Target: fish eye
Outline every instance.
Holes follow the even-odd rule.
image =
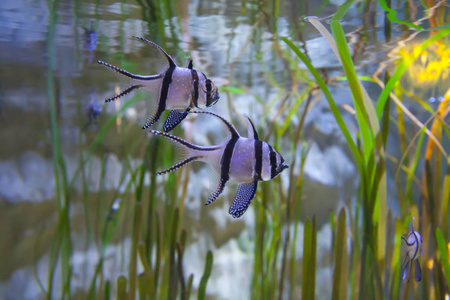
[[[205,82],[205,83],[202,89],[206,94],[211,94],[216,89],[214,84],[213,83],[210,79],[206,79]]]
[[[218,92],[217,93],[217,88],[214,84],[210,79],[206,79],[202,87],[203,92],[206,94],[206,106],[209,107],[215,104],[219,99],[220,98]]]

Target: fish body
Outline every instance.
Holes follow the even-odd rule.
[[[258,135],[253,124],[249,118],[245,116],[247,120],[248,128],[248,138],[241,137],[233,125],[221,117],[213,113],[202,111],[192,111],[189,113],[203,113],[213,115],[220,119],[226,126],[231,135],[229,139],[218,145],[205,147],[195,145],[175,136],[160,131],[152,130],[149,133],[162,136],[181,146],[186,152],[184,159],[168,169],[157,173],[159,175],[168,173],[176,170],[193,161],[202,161],[211,165],[214,171],[219,175],[215,183],[215,187],[206,203],[208,205],[218,198],[223,191],[227,182],[231,180],[239,183],[238,191],[235,199],[228,212],[236,218],[239,217],[246,211],[255,195],[258,181],[266,181],[276,177],[288,166],[284,161],[283,157],[267,143],[259,140]]]
[[[422,273],[419,261],[418,260],[422,254],[423,250],[423,242],[421,236],[418,232],[413,230],[406,237],[402,236],[402,240],[404,244],[406,251],[404,259],[401,267],[402,271],[402,280],[410,280],[412,272],[413,266],[414,264],[414,269],[415,279],[418,283],[422,277]]]
[[[97,62],[131,79],[132,83],[129,87],[113,97],[106,99],[105,102],[110,102],[118,99],[128,94],[134,90],[141,89],[148,91],[152,96],[150,100],[151,102],[149,116],[143,127],[144,130],[157,122],[165,110],[170,110],[168,117],[163,126],[165,132],[169,132],[183,120],[191,109],[209,107],[215,104],[220,98],[217,88],[211,80],[203,73],[198,71],[193,68],[192,60],[190,60],[187,68],[177,66],[171,56],[166,53],[160,46],[146,39],[135,37],[156,47],[166,58],[168,62],[168,67],[160,73],[152,75],[136,75],[112,65],[102,61]]]

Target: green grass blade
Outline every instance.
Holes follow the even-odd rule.
[[[335,20],[332,20],[331,25],[332,32],[336,42],[336,46],[338,51],[341,62],[348,80],[349,86],[352,93],[360,131],[363,142],[363,147],[366,153],[370,153],[373,146],[372,139],[372,133],[369,126],[368,113],[365,109],[373,105],[371,102],[364,104],[359,81],[357,77],[348,47],[344,32],[339,22]]]
[[[450,156],[447,161],[447,170],[444,181],[443,193],[442,202],[442,208],[443,216],[442,225],[444,229],[443,229],[445,236],[449,236],[449,230],[448,232],[449,224],[449,218],[450,186]]]
[[[125,276],[120,276],[117,280],[117,300],[127,300],[127,298],[128,298],[126,289],[127,287],[127,280]],[[134,294],[134,291],[133,292]]]
[[[204,273],[201,279],[198,291],[198,300],[204,300],[205,298],[206,289],[207,283],[211,273],[213,261],[213,255],[211,251],[208,251],[207,253],[205,266]]]
[[[344,4],[340,5],[339,8],[333,17],[332,20],[334,20],[338,21],[342,19],[345,15],[350,7],[356,0],[347,0]]]
[[[110,293],[111,295],[111,285],[109,280],[108,279],[105,283],[104,294],[104,300],[110,300],[111,296]]]
[[[312,223],[309,219],[306,220],[304,230],[304,240],[303,244],[304,248],[303,253],[303,270],[302,293],[302,299],[306,300],[315,299],[315,289],[316,259],[317,237],[317,230],[316,223],[314,215]]]
[[[357,165],[360,169],[360,174],[364,174],[362,167],[362,159],[358,149],[355,143],[352,138],[350,133],[332,96],[329,90],[318,71],[312,65],[307,58],[301,51],[298,47],[294,45],[291,41],[284,37],[280,37],[297,55],[307,67],[310,71],[316,80],[319,86],[322,90],[330,106],[332,112],[350,148],[355,159]]]
[[[417,30],[424,30],[423,28],[413,23],[408,22],[404,21],[398,19],[396,15],[396,11],[393,9],[389,8],[385,0],[378,0],[378,4],[379,3],[381,8],[387,13],[387,17],[388,17],[390,21],[400,24],[408,26],[413,28]]]
[[[412,179],[413,181],[415,171],[420,158],[421,153],[420,149],[421,149],[425,134],[425,130],[423,127],[418,141],[415,155],[407,177],[406,188],[406,192],[405,190],[406,195],[406,199],[408,199],[411,206],[413,204],[412,187],[411,189],[412,183]]]
[[[335,254],[335,267],[333,277],[332,300],[346,300],[347,298],[348,263],[347,248],[346,220],[346,215],[345,208],[342,208],[340,212],[338,217],[337,232],[335,242],[335,246],[334,250]]]
[[[438,227],[436,230],[436,237],[439,250],[441,254],[441,260],[444,270],[447,281],[447,286],[450,286],[450,267],[448,251],[447,249],[445,240],[443,235],[440,229]]]
[[[192,286],[194,275],[192,274],[191,273],[187,281],[186,286],[186,298],[189,299],[190,299],[191,289],[192,291]]]

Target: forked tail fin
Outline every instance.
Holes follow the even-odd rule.
[[[98,60],[98,63],[116,72],[129,78],[134,82],[138,82],[137,84],[133,84],[129,86],[129,87],[118,94],[112,97],[105,100],[106,103],[116,100],[128,94],[132,91],[136,89],[138,89],[144,86],[145,82],[146,82],[163,78],[161,74],[151,75],[146,76],[134,74],[110,64],[102,61]]]

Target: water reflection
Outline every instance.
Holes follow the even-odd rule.
[[[292,117],[292,124],[297,126],[302,108],[295,100],[311,87],[308,75],[286,46],[278,42],[278,36],[292,36],[299,42],[315,66],[334,83],[329,87],[339,105],[352,103],[345,83],[334,80],[344,74],[323,38],[311,26],[299,21],[306,15],[328,16],[337,10],[335,3],[320,7],[316,1],[286,1],[278,8],[254,2],[180,1],[166,5],[156,2],[121,3],[112,1],[88,2],[59,2],[57,9],[58,17],[55,32],[54,82],[60,138],[69,181],[79,175],[73,185],[72,207],[74,280],[72,288],[86,291],[99,257],[100,225],[87,228],[85,224],[103,224],[119,206],[125,207],[117,222],[124,226],[113,235],[113,241],[106,250],[105,271],[111,281],[128,270],[132,213],[132,197],[135,189],[126,185],[147,153],[147,138],[139,125],[146,114],[144,100],[125,107],[127,100],[108,107],[98,103],[110,95],[118,80],[94,62],[101,58],[138,74],[150,74],[149,69],[157,68],[145,44],[135,42],[131,36],[144,36],[160,44],[181,64],[189,55],[196,66],[222,84],[221,99],[212,110],[233,121],[242,134],[246,132],[238,114],[247,113],[267,137],[295,109],[300,112]],[[0,108],[0,136],[3,142],[0,152],[0,219],[1,251],[0,299],[38,298],[42,295],[33,274],[35,265],[39,279],[46,281],[50,246],[56,230],[56,185],[54,176],[47,85],[47,41],[49,13],[46,1],[6,0],[0,3],[0,61],[2,68]],[[208,292],[217,298],[236,298],[239,290],[249,291],[254,262],[255,220],[252,208],[240,222],[229,219],[227,211],[235,188],[229,188],[215,205],[203,208],[203,199],[207,199],[207,171],[200,166],[191,166],[182,219],[189,233],[184,270],[194,273],[194,287],[198,288],[207,249],[214,249],[215,263]],[[323,239],[330,241],[329,213],[335,211],[343,203],[355,199],[359,178],[343,137],[337,127],[327,103],[317,95],[305,121],[304,140],[310,150],[305,165],[301,219],[316,214]],[[386,43],[381,19],[383,14],[375,10],[363,15],[353,6],[343,21],[345,31],[350,33],[350,41],[357,70],[363,74],[384,73],[392,59],[398,59],[408,32],[399,26],[392,28],[392,42]],[[414,94],[437,103],[448,87],[436,78],[447,79],[448,65],[442,65],[449,50],[438,44],[417,61],[404,85],[414,89]],[[214,144],[222,129],[213,128],[199,119],[193,125],[187,121],[183,126],[187,135],[197,144]],[[288,162],[301,152],[291,152],[289,127],[279,142]],[[157,178],[158,210],[163,211],[166,199],[163,178]],[[318,272],[325,282],[331,282],[329,273],[330,262],[324,259]],[[123,109],[118,122],[103,133],[109,117]],[[380,87],[368,83],[368,89],[377,100]],[[356,123],[352,114],[344,113],[344,118],[350,127]],[[321,245],[321,257],[328,257],[331,245]],[[80,162],[86,153],[93,154],[80,170]],[[393,154],[399,151],[397,143],[390,141]],[[90,146],[101,133],[102,137],[91,152]],[[129,193],[128,199],[116,200],[125,190]],[[146,174],[144,181],[149,190],[150,175]],[[286,187],[287,175],[283,173],[281,181]],[[326,287],[321,292],[330,295]]]

